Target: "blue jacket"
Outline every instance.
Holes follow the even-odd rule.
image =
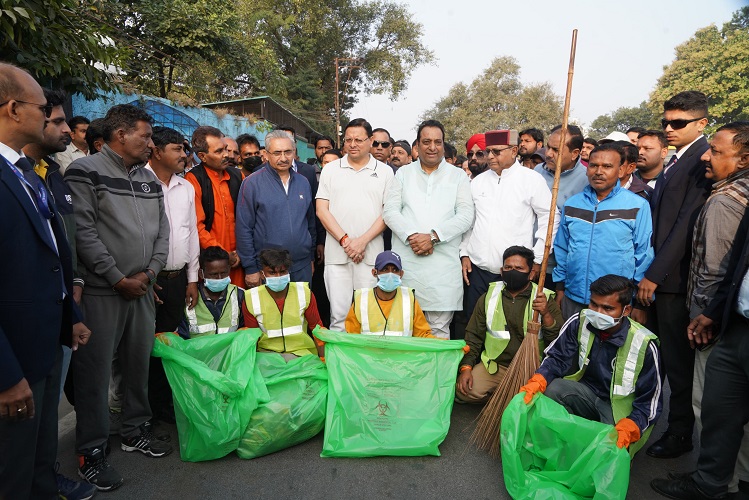
[[[316,238],[314,202],[309,182],[303,175],[290,170],[288,195],[279,176],[269,164],[243,181],[240,191],[238,206],[236,213],[236,229],[237,251],[246,273],[251,274],[262,270],[257,256],[264,248],[284,248],[290,252],[293,262],[290,272],[296,272],[311,264],[314,256]]]
[[[557,265],[553,272],[553,281],[561,284],[567,298],[582,304],[588,304],[590,296],[590,283],[607,274],[615,274],[639,282],[653,260],[654,252],[651,244],[652,224],[650,208],[647,200],[621,187],[618,182],[613,191],[603,200],[599,202],[596,193],[590,186],[586,186],[582,192],[568,199],[563,208],[559,227],[554,244],[554,253]]]
[[[595,335],[588,360],[588,364],[580,382],[588,387],[602,400],[610,402],[610,390],[613,374],[613,368],[618,349],[624,345],[630,325],[629,318],[623,318],[619,328],[605,341],[599,337],[600,331],[588,324],[588,330]],[[632,412],[629,417],[635,422],[643,433],[660,415],[662,408],[662,386],[663,378],[658,347],[651,341],[646,353],[641,370],[637,378]],[[568,319],[557,338],[545,351],[546,356],[537,372],[543,376],[549,384],[555,379],[580,370],[578,353],[579,349],[578,332],[580,327],[579,314],[575,314]]]

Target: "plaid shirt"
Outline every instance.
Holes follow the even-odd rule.
[[[690,320],[701,314],[719,293],[721,281],[727,276],[729,265],[732,259],[734,250],[740,251],[740,247],[734,246],[734,241],[743,241],[745,236],[737,233],[742,229],[740,224],[749,204],[749,170],[745,169],[737,172],[725,179],[714,184],[712,192],[705,204],[697,219],[693,237],[693,248],[687,294],[687,306],[690,311]]]

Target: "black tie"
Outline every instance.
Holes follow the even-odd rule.
[[[34,192],[37,208],[41,216],[48,219],[52,217],[52,213],[50,209],[49,198],[48,194],[42,180],[36,173],[33,168],[33,166],[26,157],[22,157],[14,164],[22,173],[24,177]]]

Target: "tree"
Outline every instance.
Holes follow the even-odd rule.
[[[109,32],[106,27],[92,21],[89,15],[98,11],[99,4],[74,0],[0,0],[0,59],[16,64],[26,69],[44,86],[66,89],[70,92],[80,92],[91,98],[95,97],[99,89],[110,90],[116,87],[114,75],[123,55],[123,51],[114,45],[108,36]]]
[[[240,5],[246,16],[257,19],[256,33],[267,41],[280,65],[286,84],[276,97],[291,110],[319,129],[332,130],[332,113],[335,107],[335,58],[359,58],[358,68],[343,67],[340,73],[340,85],[338,98],[343,110],[350,109],[360,94],[375,93],[387,93],[392,98],[399,96],[407,86],[410,74],[416,66],[433,62],[433,54],[422,44],[422,27],[404,6],[385,0],[248,0]]]
[[[600,139],[615,131],[624,132],[631,127],[638,127],[651,128],[656,126],[656,118],[648,107],[644,100],[638,107],[621,107],[608,114],[599,116],[591,123],[589,135],[595,139]]]
[[[504,56],[494,59],[489,67],[469,85],[458,83],[449,90],[448,95],[437,101],[433,107],[422,114],[419,120],[436,119],[443,123],[447,141],[456,144],[464,144],[471,135],[493,129],[522,129],[532,127],[548,130],[562,121],[562,98],[554,93],[550,83],[523,85],[519,77],[520,67],[513,57]]]
[[[710,107],[710,121],[706,131],[714,131],[717,126],[733,121],[749,119],[749,28],[749,6],[735,12],[732,20],[719,29],[713,25],[698,30],[692,38],[676,48],[676,59],[668,66],[664,67],[664,72],[650,96],[649,107],[655,114],[661,114],[663,102],[677,93],[688,90],[698,90],[707,94]]]

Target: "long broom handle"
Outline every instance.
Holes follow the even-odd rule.
[[[538,283],[538,295],[543,294],[543,289],[545,281],[549,254],[551,250],[553,230],[561,171],[561,165],[559,158],[566,144],[568,129],[569,112],[576,51],[577,34],[578,30],[574,29],[572,33],[572,38],[567,81],[562,124],[560,139],[559,154],[556,162],[554,179],[552,189],[552,196],[543,256]],[[539,318],[539,312],[534,310],[532,322],[538,322]]]

